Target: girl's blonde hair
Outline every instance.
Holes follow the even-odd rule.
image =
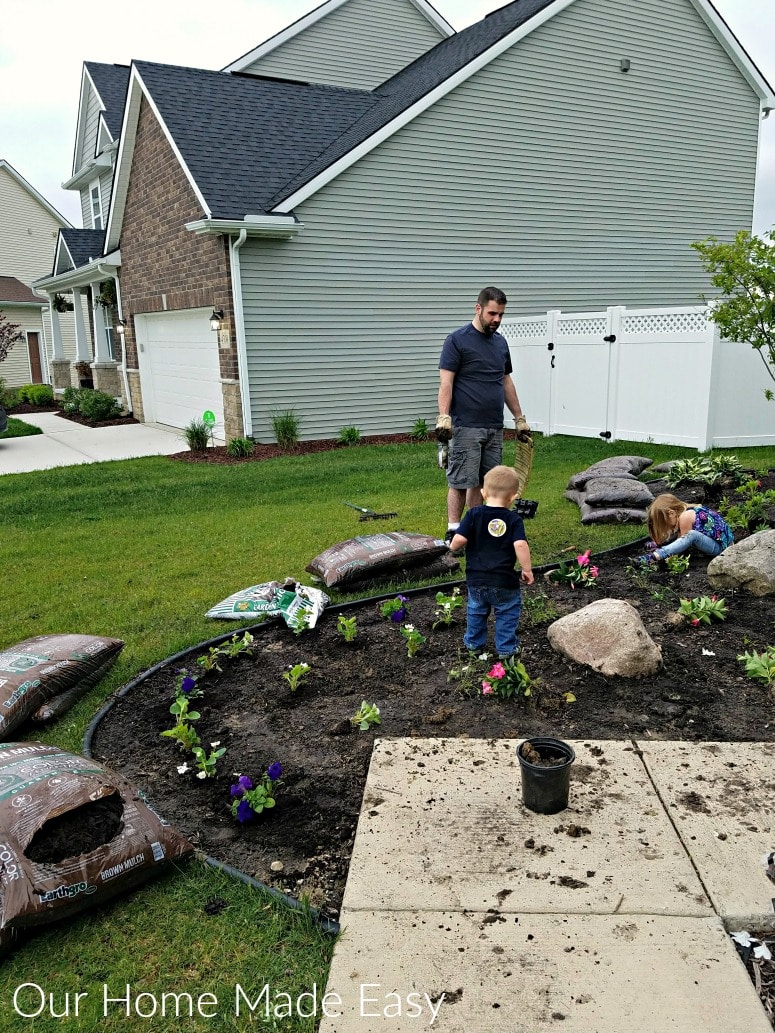
[[[664,544],[671,536],[675,530],[678,518],[690,506],[670,493],[666,493],[658,495],[648,508],[647,519],[649,532],[652,539],[657,545]]]
[[[485,492],[500,497],[518,494],[520,487],[519,478],[514,468],[502,464],[491,469],[484,477],[483,487]]]

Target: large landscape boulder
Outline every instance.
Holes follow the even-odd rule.
[[[754,534],[729,547],[710,561],[707,570],[708,580],[715,589],[723,590],[743,588],[757,596],[762,596],[775,594],[775,530],[765,530]]]
[[[636,678],[654,674],[662,665],[662,655],[660,647],[649,636],[636,609],[624,600],[601,599],[559,619],[549,626],[547,636],[552,647],[573,661],[583,664],[608,677],[615,676]]]

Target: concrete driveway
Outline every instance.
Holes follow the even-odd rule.
[[[41,429],[43,434],[0,440],[0,474],[29,472],[57,467],[158,455],[168,455],[187,450],[187,446],[181,430],[156,424],[130,424],[121,426],[90,428],[62,418],[55,413],[23,414],[20,419]]]

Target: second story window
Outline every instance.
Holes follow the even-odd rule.
[[[92,227],[95,229],[103,229],[103,220],[101,194],[99,181],[96,181],[90,185],[90,201],[92,217]]]

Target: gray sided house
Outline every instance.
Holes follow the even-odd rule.
[[[103,253],[118,269],[120,316],[126,323],[123,367],[133,410],[139,417],[183,427],[205,407],[213,410],[226,438],[242,433],[271,441],[271,412],[292,408],[300,414],[303,438],[334,436],[347,424],[366,433],[408,431],[418,417],[434,418],[439,348],[447,331],[471,318],[477,289],[494,282],[510,296],[508,315],[626,305],[693,305],[707,284],[689,243],[712,233],[724,238],[751,224],[761,111],[775,106],[772,91],[708,0],[517,0],[452,36],[416,0],[331,0],[322,15],[246,55],[221,73],[134,61],[130,73]],[[375,83],[364,81],[355,24],[367,39],[377,12],[389,12],[395,26],[421,13],[436,38]],[[322,33],[347,16],[352,62],[327,60],[335,41]],[[304,33],[317,33],[316,59],[303,55]],[[211,311],[223,313],[219,331],[210,330]]]

